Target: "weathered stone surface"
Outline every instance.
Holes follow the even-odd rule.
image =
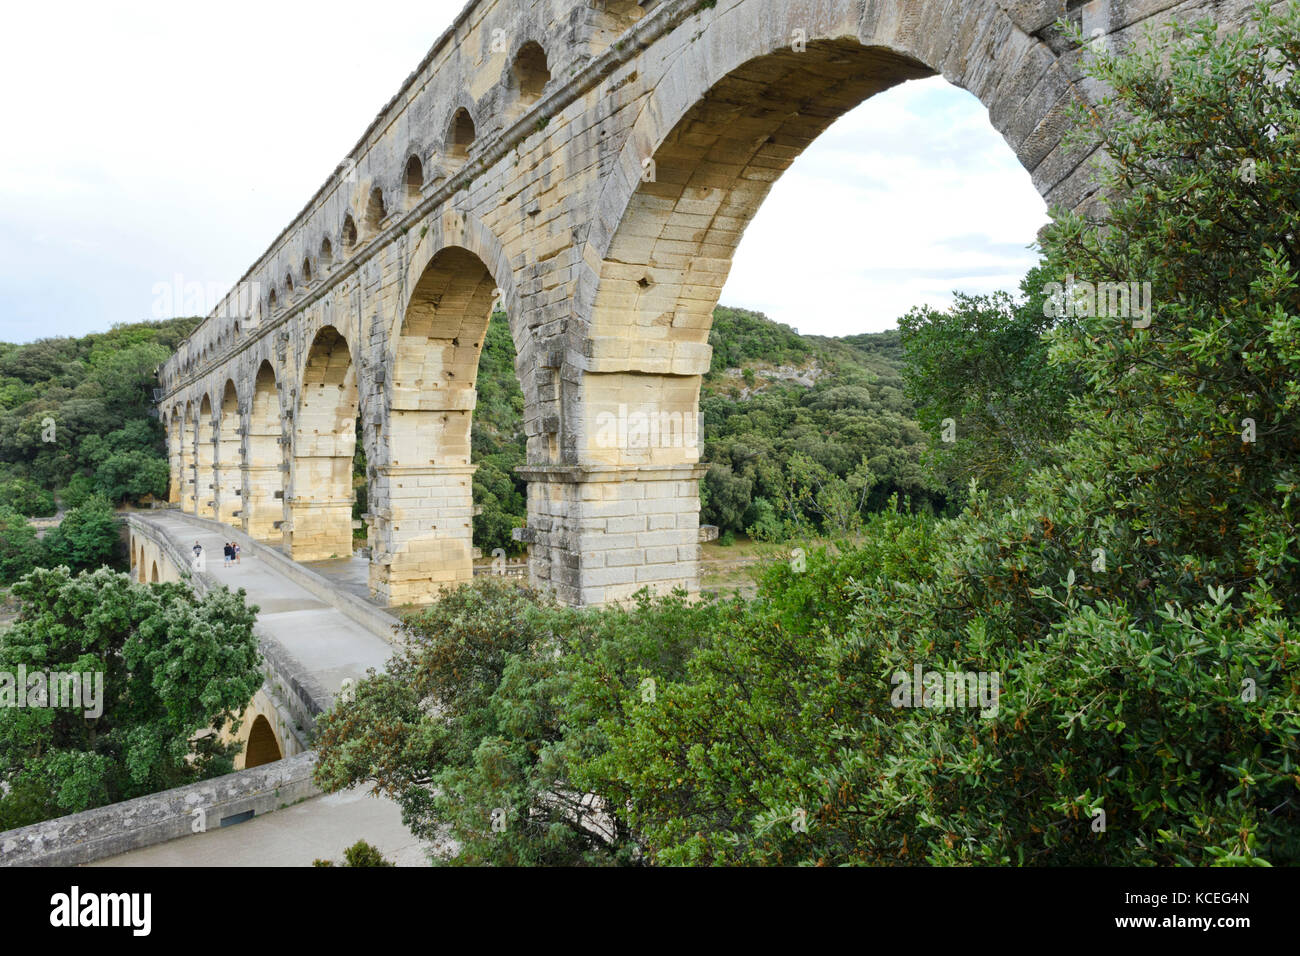
[[[623,599],[641,586],[698,588],[698,441],[689,440],[702,375],[710,368],[710,321],[740,238],[778,177],[833,120],[872,95],[911,78],[939,74],[977,95],[1047,201],[1075,207],[1090,197],[1084,159],[1060,146],[1069,104],[1100,94],[1080,73],[1078,50],[1056,23],[1061,17],[1121,48],[1137,43],[1151,23],[1211,16],[1227,24],[1243,19],[1251,0],[725,0],[706,8],[695,0],[635,4],[621,0],[478,0],[468,6],[361,138],[349,157],[161,372],[175,498],[190,513],[217,518],[264,540],[277,538],[300,561],[351,553],[352,454],[358,418],[368,463],[371,588],[387,603],[423,603],[472,575],[472,473],[469,444],[479,353],[493,306],[509,313],[523,391],[528,452],[530,570],[534,582],[579,605]]]

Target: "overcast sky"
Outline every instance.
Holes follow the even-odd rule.
[[[0,156],[0,340],[23,342],[54,335],[75,335],[154,317],[157,285],[175,280],[227,287],[237,281],[326,179],[464,4],[459,0],[394,0],[185,4],[148,0],[119,5],[79,0],[57,4],[17,3],[6,9],[6,50],[0,58],[0,126],[6,133]],[[874,98],[842,119],[803,155],[777,185],[744,238],[721,303],[757,309],[806,333],[841,335],[890,328],[915,303],[945,304],[953,291],[1013,290],[1035,257],[1027,248],[1046,219],[1045,206],[976,98],[937,79],[914,82]]]

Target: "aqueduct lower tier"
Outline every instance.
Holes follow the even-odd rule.
[[[532,580],[574,605],[621,600],[643,587],[698,589],[699,449],[672,429],[655,441],[606,424],[643,414],[657,421],[694,422],[702,376],[710,366],[708,329],[738,241],[776,179],[833,120],[870,96],[908,79],[940,74],[977,96],[1048,202],[1075,207],[1090,198],[1085,159],[1060,142],[1070,103],[1098,98],[1079,73],[1080,52],[1053,24],[1063,16],[1117,49],[1137,42],[1143,25],[1210,15],[1225,23],[1245,18],[1248,0],[722,0],[712,6],[689,0],[474,0],[434,47],[340,168],[161,371],[174,503],[281,544],[298,561],[352,554],[352,462],[359,428],[368,463],[370,582],[377,599],[392,605],[429,602],[441,588],[471,578],[472,475],[470,436],[479,354],[494,306],[508,312],[526,404],[528,523],[519,536],[529,545]]]

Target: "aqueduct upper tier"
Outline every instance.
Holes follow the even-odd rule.
[[[534,583],[579,606],[624,599],[642,586],[698,588],[699,450],[693,439],[701,377],[710,367],[710,321],[740,237],[777,178],[831,122],[870,96],[909,79],[938,74],[976,95],[1047,201],[1075,207],[1089,195],[1084,160],[1060,142],[1070,102],[1097,96],[1079,74],[1080,51],[1054,24],[1063,17],[1118,48],[1135,41],[1142,24],[1171,17],[1243,19],[1249,0],[646,0],[476,0],[468,5],[365,133],[347,160],[160,372],[172,467],[172,498],[187,511],[226,521],[304,561],[352,554],[352,468],[358,422],[368,464],[371,589],[386,604],[427,603],[441,587],[471,578],[472,474],[469,438],[480,349],[493,307],[508,312],[526,401],[529,562]],[[640,415],[667,425],[650,431],[606,426]]]

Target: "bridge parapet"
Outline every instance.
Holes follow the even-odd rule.
[[[287,759],[205,781],[0,833],[0,866],[75,866],[186,836],[225,824],[285,807],[321,794],[311,778],[317,756],[312,750]]]

